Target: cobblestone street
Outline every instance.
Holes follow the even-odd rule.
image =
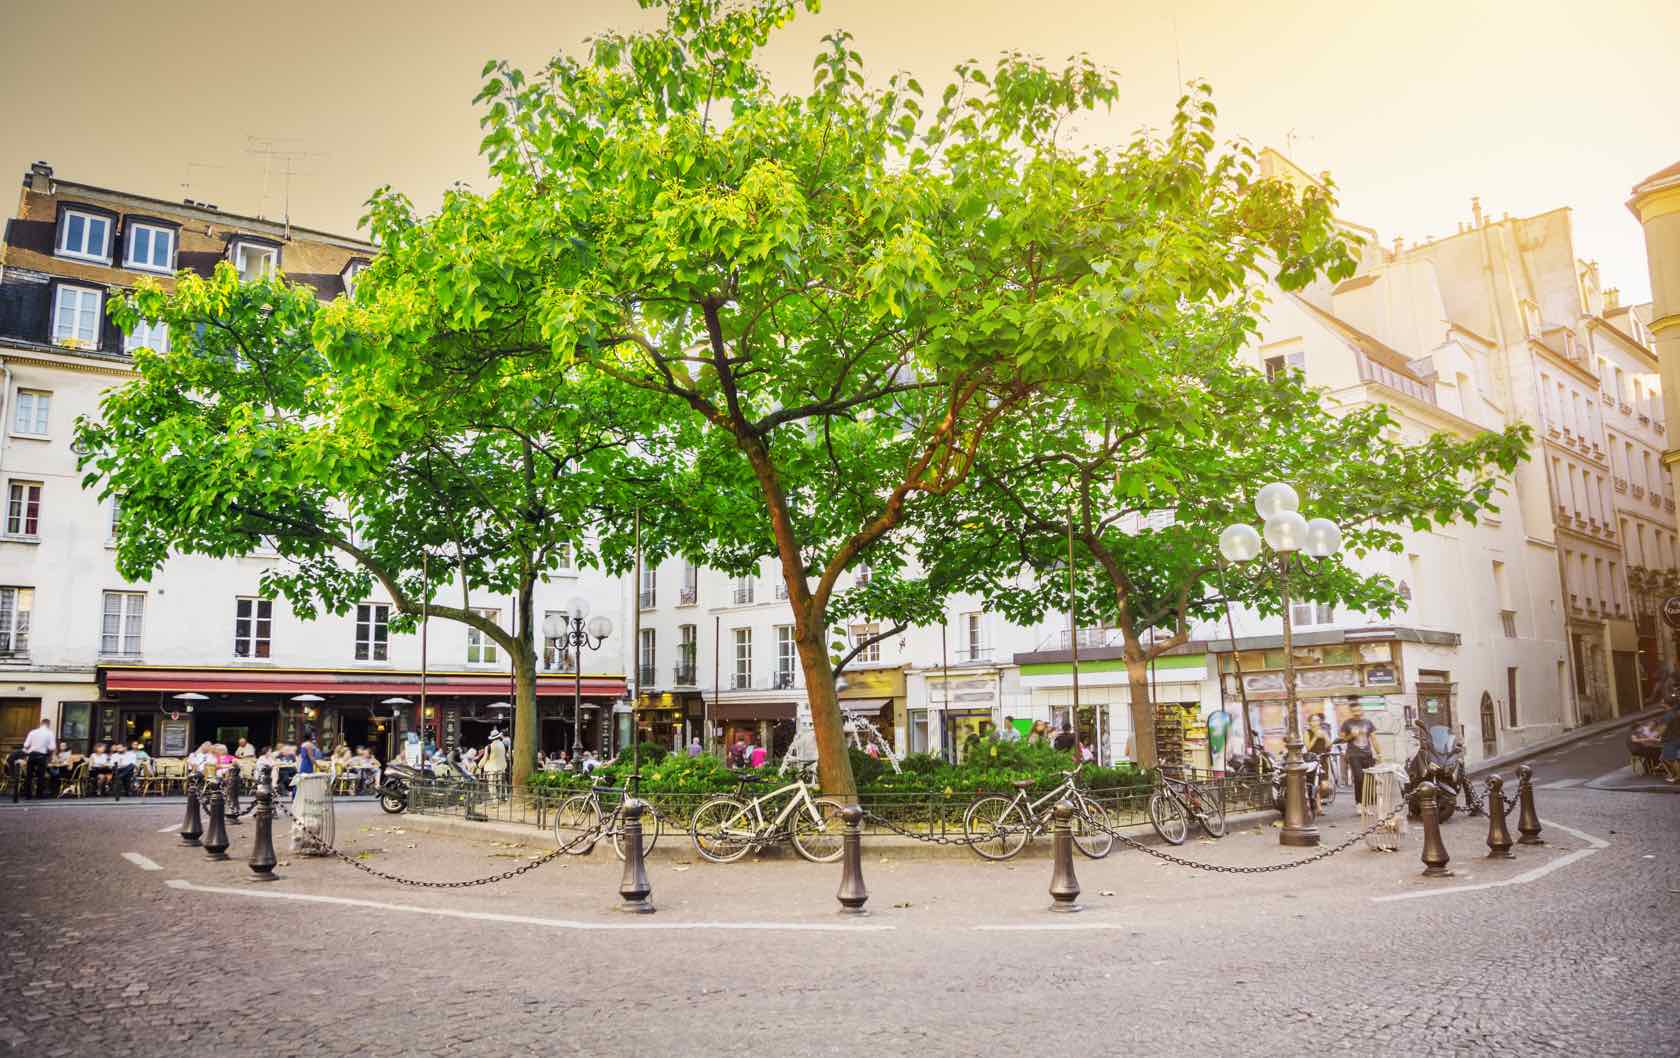
[[[504,884],[463,890],[409,889],[371,878],[339,862],[291,857],[279,832],[282,881],[263,887],[246,882],[251,825],[233,830],[235,863],[213,863],[163,829],[180,820],[178,806],[51,806],[0,810],[0,849],[8,866],[0,921],[7,952],[0,975],[0,1045],[19,1055],[779,1054],[1250,1053],[1666,1055],[1680,1053],[1680,1026],[1670,1000],[1680,982],[1670,932],[1680,910],[1680,802],[1667,795],[1586,787],[1624,762],[1618,738],[1601,738],[1540,763],[1537,783],[1583,781],[1538,792],[1549,845],[1502,864],[1482,860],[1485,823],[1457,818],[1445,828],[1457,877],[1427,884],[1419,878],[1417,829],[1397,856],[1358,848],[1299,870],[1240,876],[1196,872],[1126,851],[1077,865],[1086,914],[1048,915],[1049,863],[903,859],[871,850],[864,861],[873,915],[852,921],[833,914],[838,869],[775,856],[721,867],[681,854],[651,864],[656,916],[614,914],[619,867],[604,847],[588,858],[564,858]],[[446,881],[500,872],[551,845],[420,835],[365,804],[340,810],[340,845],[393,874]],[[1273,828],[1248,824],[1220,843],[1189,842],[1186,857],[1235,865],[1279,862]],[[1357,820],[1343,798],[1326,821],[1327,845],[1352,833]]]

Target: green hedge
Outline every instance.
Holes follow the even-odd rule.
[[[896,774],[888,763],[854,749],[850,755],[860,794],[938,795],[967,797],[982,791],[1008,791],[1015,780],[1032,780],[1038,789],[1049,790],[1061,781],[1061,772],[1072,768],[1071,754],[1044,746],[986,741],[969,753],[964,765],[953,765],[929,754],[910,754],[900,762],[901,772]],[[654,760],[644,744],[641,791],[645,794],[697,794],[734,792],[737,783],[734,775],[718,757],[707,755],[691,758],[683,754],[665,754]],[[1086,766],[1080,776],[1081,784],[1092,789],[1146,788],[1152,785],[1153,774],[1125,763],[1117,767]],[[531,777],[530,786],[541,789],[581,789],[589,787],[591,778],[571,773],[540,772]],[[614,786],[624,786],[631,769],[629,759],[621,760],[596,772]],[[774,780],[776,761],[761,770]]]

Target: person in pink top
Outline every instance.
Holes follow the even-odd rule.
[[[754,768],[761,768],[765,765],[768,756],[766,748],[761,745],[753,745],[750,756],[750,766]]]

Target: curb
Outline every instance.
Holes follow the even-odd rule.
[[[1576,728],[1538,743],[1479,761],[1466,769],[1467,774],[1474,776],[1519,763],[1561,748],[1622,728],[1627,727],[1660,714],[1664,711],[1664,707],[1655,707],[1641,712],[1622,716]]]

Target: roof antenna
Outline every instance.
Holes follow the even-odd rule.
[[[271,180],[276,160],[281,163],[280,173],[283,177],[283,208],[282,221],[285,239],[290,240],[289,195],[292,175],[310,175],[293,167],[300,160],[326,157],[325,153],[282,149],[281,145],[301,143],[298,138],[271,138],[247,137],[246,153],[265,159],[262,196],[257,215],[260,219],[265,219]]]

